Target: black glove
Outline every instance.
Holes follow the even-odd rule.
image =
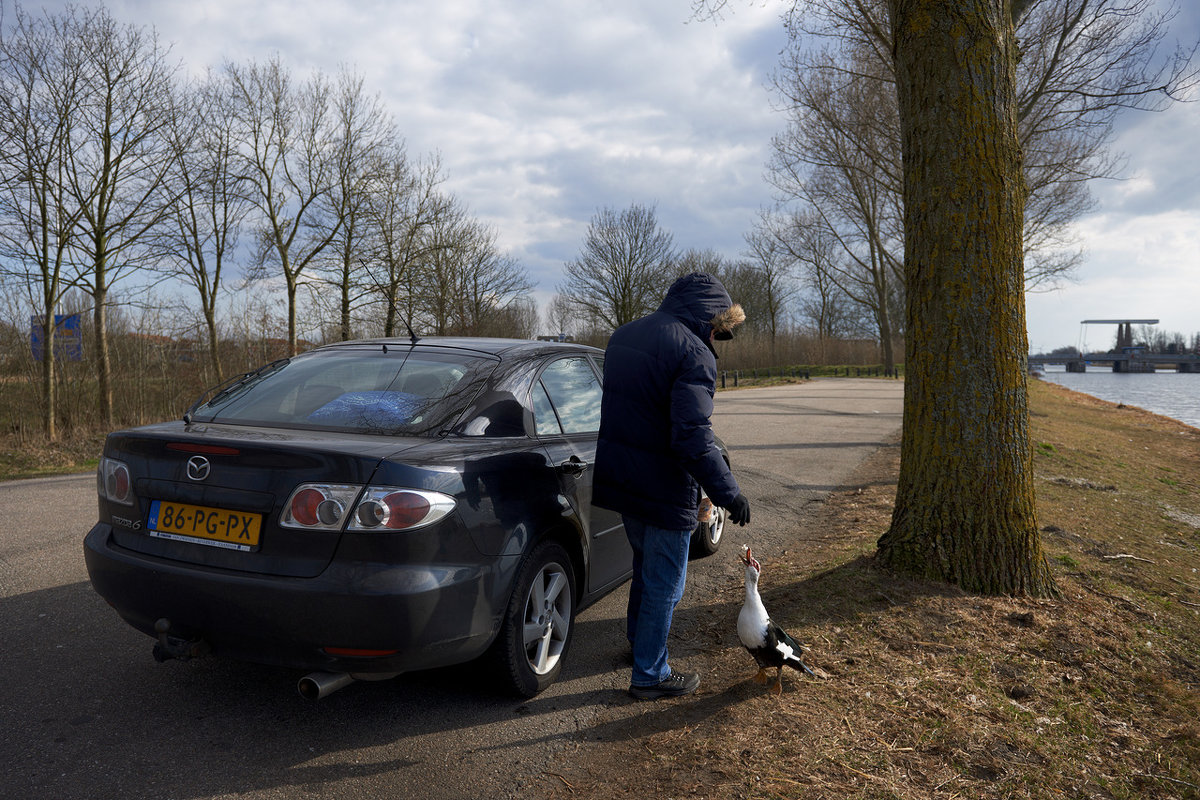
[[[747,499],[742,494],[738,494],[726,507],[729,521],[741,526],[745,526],[750,520],[750,505]]]

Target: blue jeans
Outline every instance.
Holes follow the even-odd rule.
[[[633,551],[633,573],[627,612],[627,636],[632,646],[634,666],[631,685],[643,687],[656,685],[671,675],[671,669],[668,664],[667,641],[674,609],[683,596],[686,574],[691,530],[678,531],[659,528],[623,515],[625,530]]]

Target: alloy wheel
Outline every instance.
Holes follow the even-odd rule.
[[[570,583],[564,568],[555,561],[544,565],[532,581],[525,605],[523,629],[523,643],[529,667],[536,675],[545,675],[554,669],[562,655],[567,642],[571,623],[572,601]]]

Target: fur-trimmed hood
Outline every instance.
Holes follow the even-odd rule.
[[[711,333],[716,333],[719,339],[732,338],[733,328],[745,321],[745,314],[740,305],[734,304],[721,282],[715,277],[706,273],[694,272],[678,279],[671,286],[658,310],[676,317],[706,343]]]
[[[710,321],[716,339],[721,340],[733,339],[733,329],[744,322],[746,318],[744,311],[740,305],[735,303],[729,308],[713,317]]]

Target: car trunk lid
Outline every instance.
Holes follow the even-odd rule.
[[[111,435],[106,444],[105,455],[123,461],[130,469],[135,499],[132,508],[101,499],[101,519],[108,515],[116,545],[145,554],[220,569],[309,578],[322,572],[333,557],[341,536],[339,531],[293,529],[279,526],[284,505],[297,485],[311,482],[367,485],[381,460],[418,444],[420,439],[245,427],[214,425],[185,425],[176,421]]]

